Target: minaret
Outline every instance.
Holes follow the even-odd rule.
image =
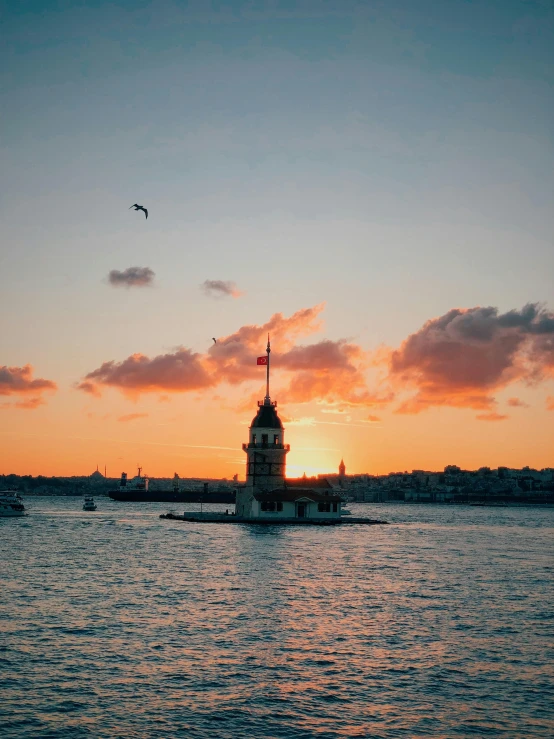
[[[277,402],[271,402],[269,388],[270,348],[269,334],[265,357],[258,358],[258,364],[266,364],[266,394],[263,402],[258,401],[258,411],[251,424],[249,431],[249,442],[243,445],[243,449],[247,454],[246,483],[244,487],[237,490],[236,505],[236,515],[243,516],[249,516],[254,492],[269,491],[284,487],[285,480],[286,455],[290,449],[290,445],[284,445],[284,428],[276,410]]]

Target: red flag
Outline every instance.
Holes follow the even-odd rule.
[[[268,357],[266,356],[262,356],[257,358],[257,365],[267,365],[268,361]]]

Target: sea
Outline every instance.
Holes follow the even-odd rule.
[[[169,504],[116,502],[100,496],[96,512],[84,512],[79,497],[24,498],[29,514],[25,519],[0,519],[0,736],[4,739],[158,738],[223,739],[300,739],[426,737],[554,737],[554,509],[550,507],[497,508],[437,505],[350,504],[352,514],[387,520],[389,525],[328,527],[250,527],[246,525],[195,524],[159,519]]]

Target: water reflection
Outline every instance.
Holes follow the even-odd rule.
[[[393,521],[387,528],[273,528],[184,524],[159,520],[160,507],[100,500],[94,517],[73,508],[71,499],[33,500],[33,512],[26,521],[0,522],[0,553],[3,577],[0,662],[6,687],[0,711],[6,737],[48,736],[249,737],[356,737],[497,735],[536,737],[549,736],[552,718],[551,655],[551,598],[553,511],[501,509],[497,511],[416,506],[366,507],[363,514]]]

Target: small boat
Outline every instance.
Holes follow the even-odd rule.
[[[16,492],[12,490],[7,490],[3,491],[0,491],[0,517],[19,517],[27,515],[20,495]]]
[[[341,508],[341,516],[343,516],[352,515],[350,510],[346,508]]]
[[[94,511],[98,508],[97,507],[92,496],[85,496],[83,507],[84,512],[85,511]]]

